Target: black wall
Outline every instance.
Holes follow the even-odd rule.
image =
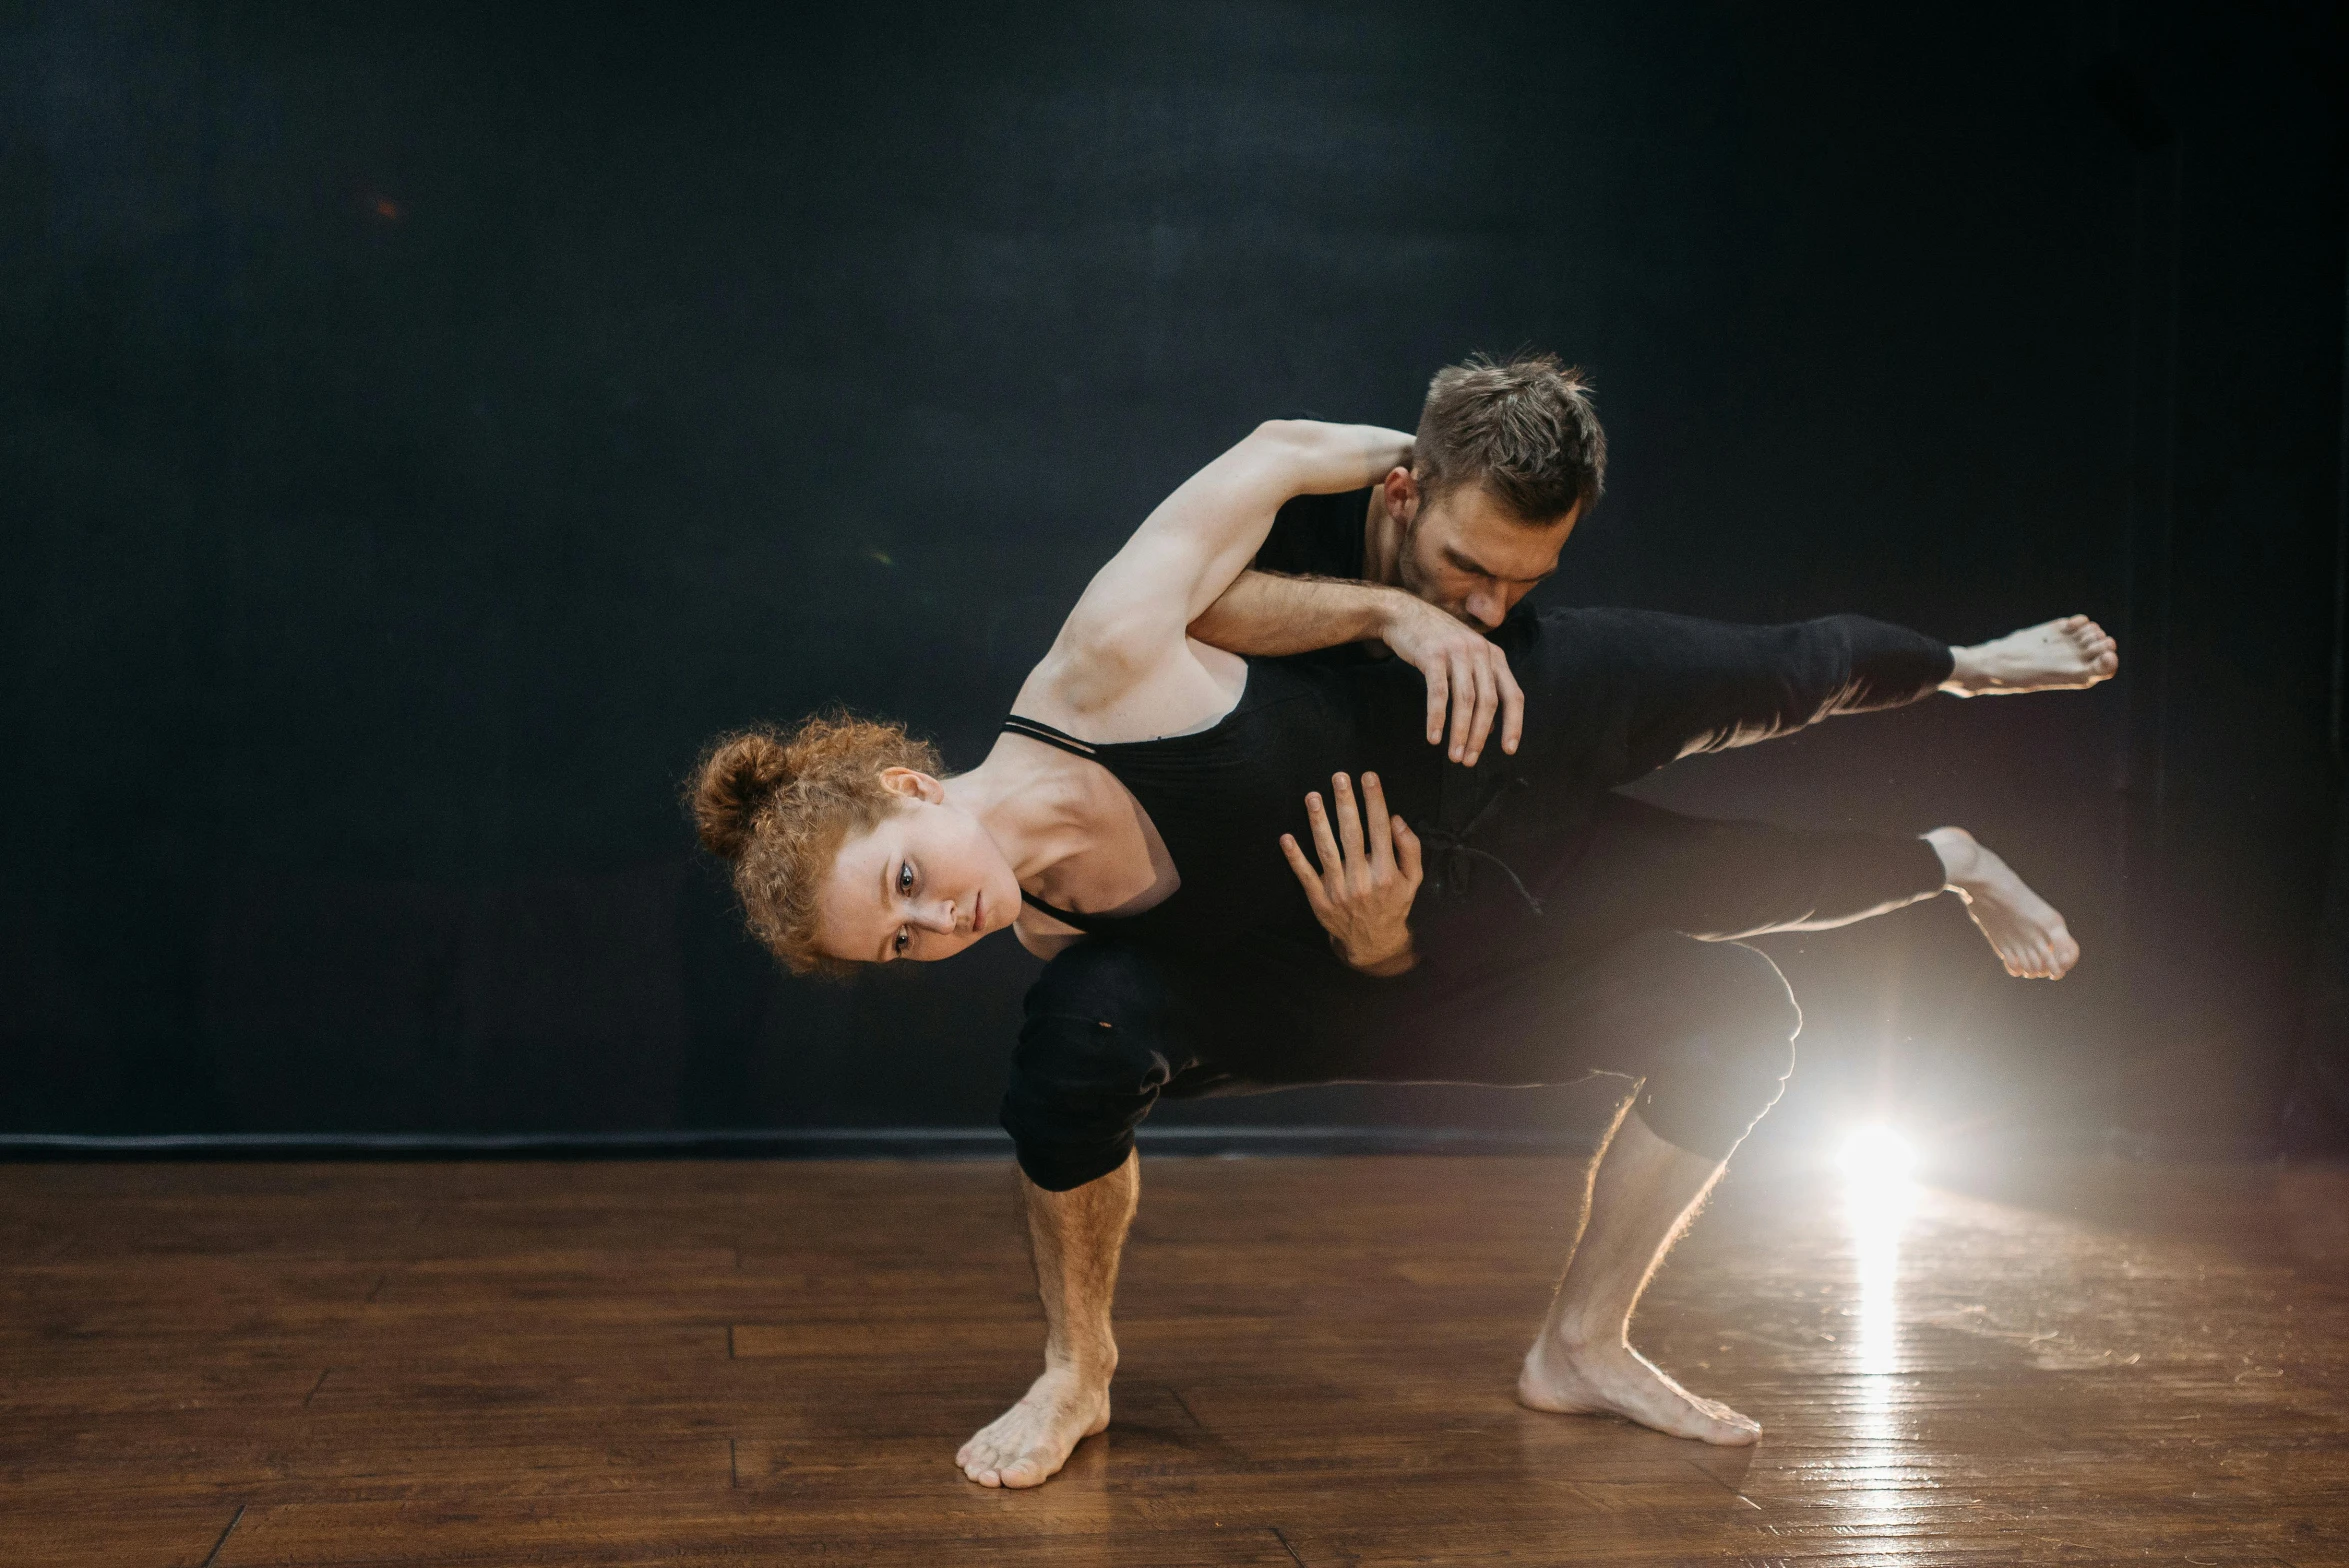
[[[1611,498],[1571,547],[1553,596],[1763,620],[1858,608],[1964,640],[2082,608],[2124,637],[2125,679],[2088,696],[1928,705],[1665,775],[1652,792],[1700,810],[1901,828],[1969,824],[2066,909],[2090,956],[2061,987],[2004,980],[1949,900],[1848,934],[1771,942],[1809,1009],[1805,1072],[1780,1124],[1878,1098],[1951,1133],[2028,1124],[2257,1138],[2282,1092],[2332,820],[2331,700],[2344,268],[2343,35],[2332,8],[1515,6],[645,7],[59,4],[0,22],[0,647],[0,1123],[19,1131],[583,1129],[987,1123],[1030,962],[1007,942],[930,972],[842,989],[785,982],[747,944],[675,806],[678,777],[718,727],[840,699],[909,717],[967,765],[1084,579],[1164,491],[1264,415],[1301,411],[1410,424],[1427,374],[1473,349],[1554,346],[1595,372],[1616,453]],[[1210,1107],[1217,1118],[1472,1119],[1564,1115],[1556,1100],[1354,1093]]]

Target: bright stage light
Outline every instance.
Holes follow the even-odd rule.
[[[1912,1146],[1896,1131],[1883,1125],[1871,1125],[1855,1131],[1842,1145],[1838,1162],[1845,1179],[1856,1188],[1876,1184],[1905,1185],[1914,1173],[1916,1158]]]

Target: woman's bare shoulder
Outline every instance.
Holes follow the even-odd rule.
[[[1236,704],[1247,679],[1244,659],[1187,639],[1149,661],[1100,656],[1095,650],[1057,646],[1024,682],[1013,707],[1016,714],[1063,730],[1082,740],[1114,744],[1188,732],[1212,724]]]

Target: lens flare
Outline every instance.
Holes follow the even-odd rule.
[[[1873,1184],[1904,1185],[1912,1178],[1916,1164],[1915,1152],[1907,1140],[1889,1126],[1873,1125],[1856,1130],[1845,1142],[1839,1153],[1838,1164],[1846,1180],[1856,1189]]]

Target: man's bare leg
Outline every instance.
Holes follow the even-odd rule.
[[[2086,688],[2112,677],[2118,668],[2117,642],[2086,616],[2074,615],[2017,631],[1983,644],[1953,649],[1953,673],[1940,690],[1960,697]]]
[[[2011,976],[2058,979],[2078,961],[2080,949],[2061,916],[2022,881],[2002,859],[1957,827],[1942,827],[1923,835],[1942,860],[1948,887],[1966,901],[1968,913],[1996,951]]]
[[[1652,1133],[1634,1109],[1623,1116],[1595,1165],[1586,1224],[1539,1337],[1526,1356],[1517,1391],[1519,1401],[1534,1409],[1563,1413],[1612,1413],[1671,1435],[1728,1446],[1752,1444],[1760,1436],[1760,1425],[1725,1405],[1691,1394],[1629,1346],[1627,1325],[1656,1268],[1722,1172],[1726,1163],[1680,1149]]]
[[[1118,1358],[1111,1327],[1111,1307],[1123,1244],[1138,1203],[1138,1159],[1131,1153],[1119,1169],[1067,1192],[1048,1192],[1021,1175],[1031,1248],[1047,1324],[1046,1368],[1016,1405],[965,1443],[955,1460],[969,1478],[982,1485],[1021,1488],[1038,1486],[1058,1472],[1081,1439],[1103,1431],[1110,1422],[1110,1386]]]

